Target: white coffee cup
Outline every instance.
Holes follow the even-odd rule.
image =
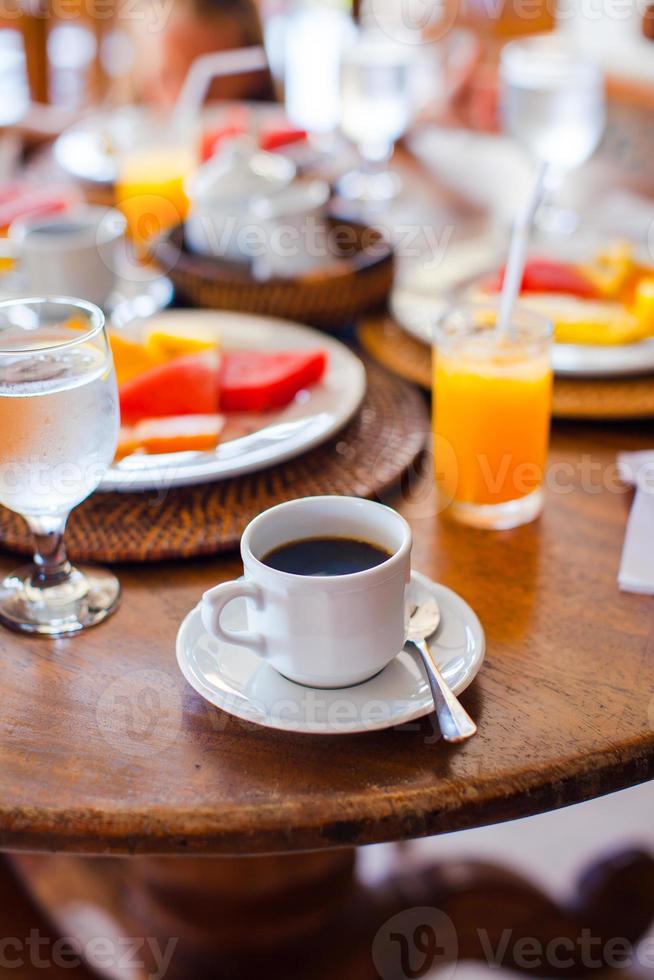
[[[45,295],[67,295],[83,299],[105,308],[116,281],[116,269],[120,259],[119,249],[124,245],[126,222],[123,214],[115,209],[92,206],[81,206],[71,211],[45,217],[37,215],[12,222],[7,239],[0,241],[0,256],[17,259],[19,270],[27,278],[27,288],[30,293]]]
[[[260,514],[248,525],[241,539],[244,579],[220,584],[205,593],[201,605],[202,622],[209,633],[224,642],[243,646],[259,654],[284,676],[304,685],[325,688],[344,687],[365,681],[386,666],[402,649],[406,636],[406,589],[410,580],[411,530],[402,516],[387,506],[355,497],[324,496],[303,498],[278,505]],[[272,568],[260,560],[276,548],[289,542],[318,537],[355,538],[385,549],[391,557],[374,567],[346,575],[317,576],[293,574]],[[220,624],[224,606],[237,597],[246,597],[248,631],[233,631]]]

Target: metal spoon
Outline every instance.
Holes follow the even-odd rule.
[[[426,642],[426,638],[434,634],[440,623],[441,615],[437,600],[431,598],[413,607],[410,614],[407,638],[420,652],[426,671],[434,702],[434,706],[443,738],[448,742],[457,743],[472,737],[477,731],[476,725],[448,686]]]

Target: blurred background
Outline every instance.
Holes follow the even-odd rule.
[[[48,162],[48,175],[76,185],[92,202],[111,203],[134,192],[128,156],[154,141],[176,151],[158,155],[159,187],[180,211],[180,182],[199,161],[208,159],[236,135],[257,130],[262,148],[283,149],[301,166],[318,161],[343,198],[387,213],[390,223],[424,214],[418,170],[416,184],[402,189],[389,163],[394,146],[406,145],[431,179],[436,175],[447,189],[440,213],[433,209],[430,218],[436,225],[463,221],[462,213],[448,210],[457,193],[504,225],[510,220],[515,198],[529,179],[525,157],[511,140],[498,135],[497,65],[501,48],[510,39],[549,30],[570,37],[581,52],[599,63],[606,78],[609,120],[600,150],[590,163],[559,181],[560,204],[574,211],[600,205],[592,219],[630,237],[643,237],[643,215],[638,203],[615,194],[605,201],[603,189],[619,184],[621,190],[648,195],[653,192],[651,109],[654,103],[654,12],[644,0],[623,5],[614,0],[432,0],[114,0],[5,0],[0,8],[0,178],[12,178],[29,158],[32,167],[20,176],[39,183],[38,146],[65,132]],[[263,43],[265,63],[223,64],[201,84],[189,75],[191,66],[216,53],[253,50]],[[380,204],[399,197],[395,210]],[[615,228],[616,209],[624,227]],[[128,190],[121,194],[121,176]]]

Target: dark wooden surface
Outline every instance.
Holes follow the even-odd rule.
[[[341,738],[294,736],[247,725],[211,708],[185,684],[175,664],[174,641],[179,622],[209,585],[241,573],[237,558],[119,569],[125,592],[123,606],[112,620],[81,637],[56,641],[23,638],[1,631],[2,699],[0,706],[0,847],[119,853],[257,853],[362,843],[455,830],[550,809],[634,784],[654,776],[654,598],[620,594],[615,581],[631,496],[615,481],[615,450],[650,446],[651,427],[566,426],[555,428],[551,461],[564,492],[549,491],[542,520],[511,532],[485,533],[447,524],[434,510],[430,463],[387,500],[405,513],[415,531],[414,566],[460,592],[474,606],[487,632],[487,663],[463,700],[479,723],[480,735],[460,748],[437,743],[430,719],[406,729]],[[5,571],[14,563],[5,556],[0,564]]]
[[[0,940],[3,944],[0,960],[0,979],[31,980],[47,975],[48,980],[91,980],[92,975],[79,958],[69,954],[67,962],[64,956],[53,959],[53,947],[57,940],[58,934],[26,889],[10,865],[8,858],[0,855]],[[40,947],[28,946],[30,936],[36,932],[42,941]],[[46,958],[48,965],[44,966]]]
[[[333,980],[386,980],[431,975],[431,968],[476,959],[490,969],[500,965],[533,976],[597,976],[600,965],[618,965],[610,940],[615,936],[633,947],[648,929],[654,908],[654,858],[635,849],[604,856],[583,869],[570,894],[553,897],[519,873],[488,862],[462,861],[412,865],[401,848],[391,858],[386,876],[374,885],[366,885],[353,874],[354,851],[342,850],[236,858],[92,858],[67,855],[15,854],[11,862],[20,881],[70,944],[93,958],[93,942],[104,936],[110,942],[101,949],[105,967],[122,963],[126,948],[132,950],[130,980],[205,978],[209,980]],[[536,974],[534,962],[519,955],[523,941],[544,951],[568,944],[563,962],[546,953]],[[593,937],[593,956],[584,955],[579,938]],[[52,955],[55,949],[46,942],[39,952]],[[29,936],[24,926],[10,936]],[[168,967],[155,972],[167,953]],[[489,962],[489,950],[496,951],[497,962]],[[24,970],[20,979],[38,974]]]

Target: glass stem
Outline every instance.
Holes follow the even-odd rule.
[[[392,143],[384,142],[376,142],[366,141],[361,144],[359,149],[363,160],[363,171],[374,174],[384,169],[390,159],[393,149]]]
[[[64,543],[64,533],[68,515],[63,516],[35,517],[27,517],[26,520],[34,537],[35,548],[34,561],[35,568],[32,577],[32,585],[36,588],[42,589],[51,587],[61,584],[69,578],[71,571],[71,565],[67,558]]]

